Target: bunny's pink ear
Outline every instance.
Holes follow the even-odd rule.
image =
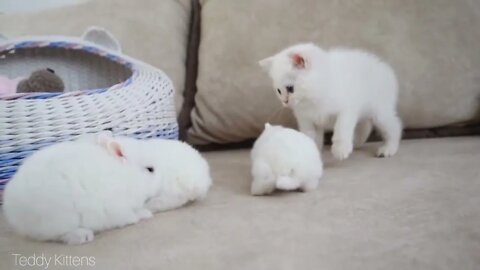
[[[121,144],[112,137],[112,133],[110,132],[103,132],[97,135],[97,141],[96,139],[97,144],[104,148],[109,153],[118,158],[123,159],[125,158],[123,149],[122,148]]]
[[[305,69],[306,65],[306,61],[304,57],[298,53],[295,53],[290,56],[292,61],[293,66],[299,69]]]
[[[119,159],[122,163],[126,163],[127,161],[127,160],[124,154],[124,150],[121,144],[113,139],[106,143],[106,150],[107,150],[109,154],[113,155],[114,157]]]
[[[123,159],[125,158],[122,147],[121,146],[117,141],[111,140],[113,141],[108,142],[107,146],[107,150],[112,154],[117,157],[121,159]]]

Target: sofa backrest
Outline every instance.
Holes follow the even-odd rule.
[[[479,119],[480,87],[480,55],[479,51],[480,35],[480,2],[467,0],[452,1],[448,0],[433,0],[415,1],[411,0],[373,1],[283,0],[267,1],[245,0],[202,0],[201,5],[201,35],[198,54],[198,75],[196,82],[195,106],[190,110],[191,124],[182,134],[190,143],[202,145],[213,143],[223,144],[238,142],[257,137],[266,121],[295,127],[295,121],[288,109],[283,110],[273,93],[270,80],[258,65],[258,61],[288,46],[299,42],[312,41],[326,48],[339,46],[360,48],[373,52],[392,65],[400,81],[399,112],[406,129],[420,129],[465,124]]]

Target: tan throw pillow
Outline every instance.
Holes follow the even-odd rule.
[[[312,41],[325,48],[336,46],[347,46],[369,50],[384,59],[394,67],[400,83],[399,111],[406,128],[418,128],[437,127],[472,120],[478,112],[480,91],[480,2],[468,0],[378,1],[361,0],[355,1],[293,0],[258,1],[254,0],[231,1],[222,0],[202,0],[202,26],[195,106],[191,113],[192,125],[187,132],[188,140],[193,144],[230,143],[257,137],[266,121],[293,126],[294,121],[289,110],[278,111],[281,107],[273,91],[270,80],[258,65],[257,61],[297,42]]]
[[[31,13],[26,13],[7,15],[0,15],[0,33],[8,37],[13,37],[25,35],[67,35],[80,37],[86,28],[95,25],[109,30],[120,41],[122,52],[163,70],[172,80],[176,89],[176,102],[177,112],[179,112],[183,99],[182,94],[184,88],[185,72],[186,50],[189,28],[191,4],[189,0],[141,0],[137,1],[125,0],[92,0],[78,5],[68,6]]]

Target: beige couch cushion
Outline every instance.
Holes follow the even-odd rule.
[[[124,53],[164,70],[172,80],[177,91],[176,100],[177,112],[180,110],[185,77],[186,50],[188,35],[190,15],[190,0],[166,0],[162,1],[148,0],[131,1],[127,0],[92,0],[85,3],[32,13],[5,15],[0,15],[0,33],[8,37],[14,37],[24,35],[67,35],[80,36],[87,27],[94,25],[106,28],[120,41]]]
[[[480,83],[480,2],[471,0],[377,1],[276,0],[266,1],[245,0],[241,1],[204,0],[202,8],[202,33],[199,56],[199,72],[197,82],[196,108],[192,111],[192,126],[188,132],[189,141],[197,144],[234,142],[257,136],[266,120],[290,125],[294,123],[289,112],[276,113],[281,107],[273,92],[269,78],[258,66],[258,60],[271,55],[281,49],[298,42],[312,41],[325,47],[340,46],[358,47],[374,52],[391,64],[397,72],[401,87],[399,108],[400,114],[407,128],[437,127],[472,120],[479,107]]]
[[[215,152],[205,154],[211,166],[214,184],[205,201],[173,211],[157,214],[151,219],[129,227],[98,234],[94,242],[80,246],[67,246],[58,244],[31,242],[12,233],[0,210],[0,264],[2,269],[24,269],[15,265],[13,253],[29,256],[35,255],[94,256],[96,267],[75,267],[75,269],[163,269],[176,270],[209,269],[213,270],[238,269],[313,269],[388,269],[392,270],[419,269],[425,270],[449,269],[480,270],[480,176],[478,165],[480,158],[480,138],[466,138],[403,141],[398,155],[388,159],[373,158],[374,144],[369,145],[344,162],[334,162],[329,153],[324,157],[326,169],[318,190],[308,193],[279,194],[267,197],[253,197],[249,195],[250,165],[248,150]],[[65,269],[58,266],[47,269]]]

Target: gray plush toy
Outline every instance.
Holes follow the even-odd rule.
[[[17,93],[45,92],[64,92],[64,84],[62,80],[59,76],[55,74],[54,70],[48,68],[46,69],[38,70],[33,72],[29,77],[19,82],[17,88]]]

